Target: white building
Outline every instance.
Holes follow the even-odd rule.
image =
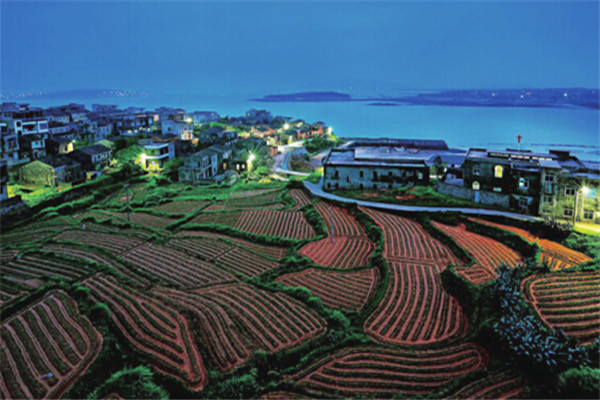
[[[184,141],[193,139],[193,126],[184,122],[177,121],[171,120],[164,120],[161,122],[162,130],[162,134],[173,134],[177,135],[179,139]]]

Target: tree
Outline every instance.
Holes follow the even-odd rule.
[[[184,166],[184,160],[181,156],[168,161],[164,164],[164,168],[162,174],[173,182],[179,181],[178,180],[179,173],[178,172],[180,167]]]

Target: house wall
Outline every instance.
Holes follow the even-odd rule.
[[[329,190],[338,189],[386,189],[411,185],[427,185],[429,182],[429,168],[425,166],[421,167],[385,167],[331,166],[326,165],[324,168],[324,188]]]
[[[453,185],[438,181],[435,185],[437,191],[440,193],[472,201],[476,200],[475,190],[469,188]],[[499,206],[508,208],[511,200],[511,195],[483,191],[479,190],[479,204]]]

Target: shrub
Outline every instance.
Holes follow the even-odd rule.
[[[89,394],[88,399],[99,399],[106,398],[110,393],[115,393],[124,398],[131,399],[168,399],[168,395],[167,391],[153,382],[154,374],[148,367],[143,366],[139,366],[134,368],[127,368],[117,372],[110,377],[107,381],[95,389],[93,392]]]
[[[588,367],[589,366],[581,366],[578,368],[572,368],[560,374],[558,380],[558,396],[562,398],[584,398],[597,399],[600,391],[600,369]]]

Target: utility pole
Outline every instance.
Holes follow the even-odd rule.
[[[579,188],[578,188],[575,193],[575,201],[573,213],[573,226],[575,226],[576,222],[576,218],[577,214],[578,204]]]
[[[129,184],[125,184],[124,187],[126,193],[127,203],[127,219],[129,223],[130,221],[130,208],[129,204],[130,204],[129,188]]]
[[[331,234],[330,232],[331,241],[332,245],[334,242],[334,237],[333,220],[333,215],[332,204],[330,204],[330,218]]]

